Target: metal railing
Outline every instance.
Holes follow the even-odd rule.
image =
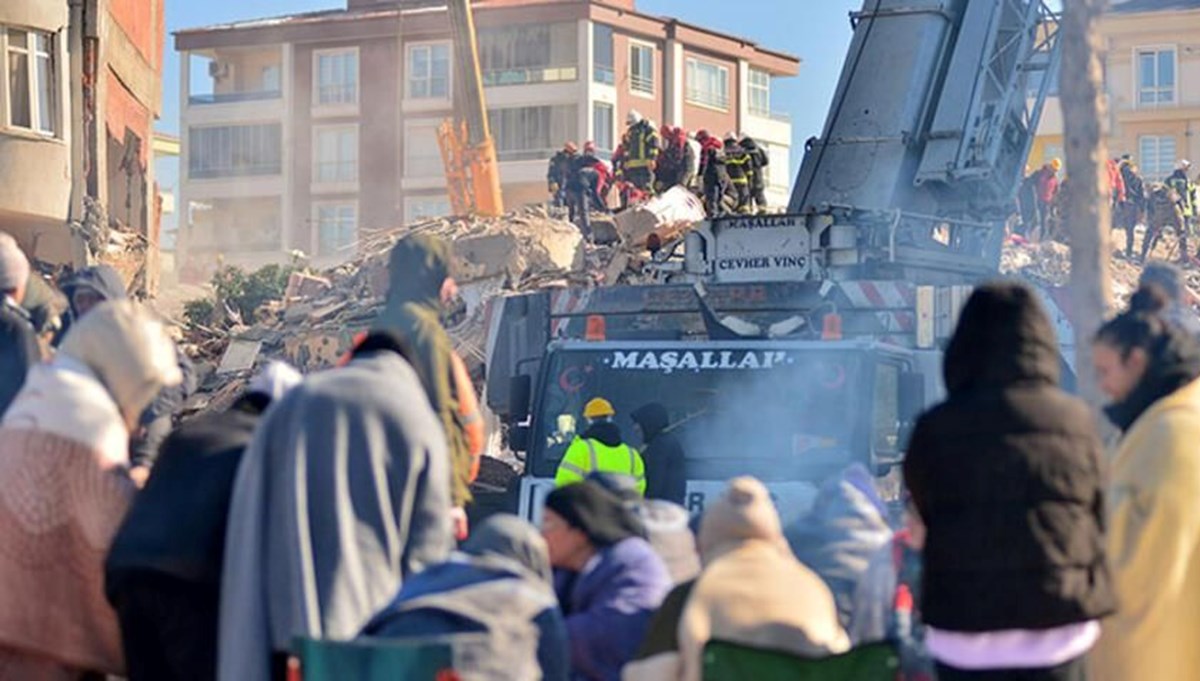
[[[280,159],[255,163],[246,163],[233,166],[205,166],[189,165],[188,176],[192,179],[208,179],[279,175],[282,171],[282,165]]]
[[[614,67],[602,65],[598,64],[594,66],[593,81],[597,83],[609,85],[614,85],[616,81]]]
[[[316,106],[324,106],[354,105],[357,101],[358,95],[358,89],[357,84],[329,84],[318,87]]]
[[[636,76],[631,74],[629,78],[630,89],[633,91],[653,95],[655,83],[653,77]]]
[[[280,99],[283,93],[279,90],[270,90],[268,91],[254,91],[219,93],[189,95],[188,104],[193,105],[205,105],[234,103]]]
[[[716,108],[726,112],[729,107],[729,98],[727,93],[717,92],[700,89],[688,89],[686,92],[686,98],[687,102],[707,107]]]
[[[784,123],[791,123],[791,117],[789,113],[778,111],[766,110],[754,107],[750,107],[748,112],[750,116],[772,120]]]
[[[504,86],[556,82],[573,81],[578,79],[578,70],[577,65],[568,65],[541,67],[535,68],[491,69],[483,72],[483,85],[488,86]]]

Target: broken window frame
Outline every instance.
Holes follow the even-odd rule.
[[[6,104],[4,114],[8,127],[31,132],[48,137],[59,137],[61,129],[60,74],[58,49],[59,41],[56,33],[21,27],[2,25],[0,29],[0,55],[2,59],[0,65],[4,74],[3,83]],[[19,88],[15,87],[13,65],[14,55],[19,55],[24,58],[23,82]],[[18,100],[13,93],[18,89],[22,91],[25,110],[19,120],[15,113]],[[25,45],[16,44],[16,34],[22,34]]]

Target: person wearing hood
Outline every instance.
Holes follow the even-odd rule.
[[[30,266],[27,258],[11,235],[0,231],[0,417],[4,414],[24,384],[28,371],[42,358],[30,317],[22,307],[30,277]]]
[[[918,418],[903,464],[905,483],[926,530],[921,604],[929,653],[938,663],[940,679],[1080,679],[1085,656],[1100,635],[1100,619],[1113,613],[1116,603],[1105,550],[1102,446],[1087,404],[1059,388],[1058,347],[1053,328],[1033,289],[1019,283],[997,282],[978,287],[966,303],[945,354],[944,375],[948,398]]]
[[[548,545],[551,565],[555,568],[556,591],[565,616],[570,645],[571,677],[574,681],[618,681],[623,666],[633,658],[652,617],[672,585],[666,567],[650,545],[641,535],[643,528],[618,497],[596,482],[588,480],[557,489],[547,496],[542,521],[542,534]]]
[[[461,509],[471,501],[470,485],[478,473],[485,440],[484,428],[476,396],[464,363],[455,351],[450,337],[441,323],[441,311],[457,294],[457,286],[451,274],[452,256],[449,244],[430,236],[414,235],[401,239],[392,249],[389,261],[389,287],[384,309],[375,323],[375,329],[396,335],[411,352],[410,361],[419,378],[429,402],[442,424],[448,444],[452,465],[452,503],[454,509]],[[460,513],[455,517],[460,526],[455,530],[461,539],[465,537],[465,516]]]
[[[642,456],[646,466],[646,482],[645,495],[647,499],[657,499],[681,505],[685,503],[687,480],[685,453],[678,439],[669,429],[669,415],[664,405],[657,403],[647,403],[630,414],[635,426],[635,433],[643,442]]]
[[[639,494],[644,496],[647,484],[644,460],[638,451],[624,442],[619,427],[612,421],[616,414],[614,407],[607,399],[597,397],[589,401],[585,406],[583,415],[589,425],[582,435],[576,436],[567,449],[557,469],[555,479],[556,486],[560,487],[582,481],[590,474],[598,472],[611,473],[626,476],[633,480]]]
[[[1090,678],[1100,681],[1125,681],[1132,678],[1177,681],[1195,678],[1200,665],[1200,611],[1195,604],[1200,601],[1200,506],[1200,462],[1196,449],[1200,434],[1200,345],[1194,337],[1162,317],[1171,303],[1162,289],[1152,285],[1139,289],[1131,299],[1129,310],[1100,327],[1093,345],[1093,358],[1101,389],[1113,400],[1104,412],[1122,434],[1111,462],[1108,503],[1108,546],[1120,608],[1115,616],[1103,622],[1103,634],[1090,659]]]
[[[473,531],[470,537],[446,562],[430,567],[405,583],[396,598],[370,621],[361,634],[369,638],[406,639],[469,633],[488,633],[488,653],[479,660],[480,668],[455,668],[461,674],[486,674],[488,678],[522,681],[569,681],[569,660],[566,627],[554,592],[548,546],[536,528],[515,516],[502,514],[491,517]]]
[[[204,415],[187,422],[166,438],[158,461],[144,489],[139,493],[115,538],[105,566],[107,599],[118,612],[130,681],[210,681],[215,678],[221,575],[227,516],[238,465],[266,408],[302,381],[299,372],[284,363],[272,362],[251,381],[245,393],[228,411]]]
[[[138,427],[131,440],[132,476],[139,486],[145,483],[163,442],[172,430],[174,417],[196,388],[194,367],[186,354],[176,351],[183,380],[177,385],[166,388],[156,397],[141,416]],[[62,289],[69,302],[68,317],[63,327],[63,334],[98,305],[106,301],[126,300],[128,296],[124,283],[116,270],[109,265],[98,265],[81,270],[63,284]]]
[[[128,440],[140,414],[160,390],[181,380],[174,349],[161,323],[130,301],[102,304],[72,327],[53,361],[33,367],[23,389],[0,422],[0,544],[6,548],[0,555],[0,680],[77,678],[89,672],[122,676],[126,668],[117,617],[104,596],[104,557],[136,491],[128,473]]]
[[[1157,286],[1168,297],[1168,306],[1161,312],[1164,318],[1177,325],[1194,338],[1200,339],[1200,321],[1191,307],[1192,295],[1187,285],[1184,273],[1176,265],[1162,261],[1153,261],[1146,264],[1139,279],[1139,289],[1151,285]]]
[[[753,478],[743,477],[731,480],[727,489],[702,515],[699,533],[699,547],[704,569],[695,581],[678,586],[667,598],[635,660],[625,668],[623,681],[701,681],[704,649],[713,640],[761,650],[770,650],[809,659],[844,653],[849,649],[848,637],[838,621],[834,598],[822,580],[793,556],[784,537],[779,517],[764,485]]]
[[[639,494],[635,484],[628,476],[602,472],[589,474],[587,480],[596,482],[621,499],[623,504],[633,515],[640,527],[639,535],[646,539],[666,565],[673,584],[678,584],[693,579],[700,571],[699,557],[696,549],[695,536],[690,524],[691,519],[687,509],[681,505],[658,499],[644,498]]]
[[[878,493],[871,475],[862,464],[854,464],[823,484],[811,511],[786,529],[785,535],[794,553],[802,563],[821,577],[832,591],[838,608],[839,622],[848,629],[853,616],[854,593],[871,560],[891,539],[892,533],[887,521],[887,506]]]
[[[399,590],[405,579],[445,559],[452,545],[450,509],[451,471],[444,430],[429,404],[403,338],[386,332],[373,332],[360,343],[348,365],[312,375],[268,409],[244,455],[235,480],[229,513],[222,572],[218,669],[219,681],[260,681],[282,677],[295,638],[350,640]]]

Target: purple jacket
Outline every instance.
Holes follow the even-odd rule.
[[[572,679],[588,681],[619,681],[621,668],[634,657],[646,633],[650,621],[672,585],[667,569],[649,543],[637,536],[624,540],[600,552],[598,562],[588,571],[571,579],[557,579],[560,601],[563,605],[571,651]]]

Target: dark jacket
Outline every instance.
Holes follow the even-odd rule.
[[[749,170],[750,172],[750,184],[755,187],[763,187],[765,183],[765,175],[763,171],[769,164],[769,157],[765,149],[758,145],[754,139],[749,137],[744,137],[740,143],[741,147],[746,151],[750,158]]]
[[[536,665],[545,681],[567,681],[569,674],[568,640],[564,621],[551,585],[548,551],[536,529],[513,516],[498,515],[488,519],[449,561],[429,568],[405,582],[396,598],[365,627],[363,635],[381,638],[413,638],[470,633],[491,633],[500,661],[509,664],[509,679],[534,678],[515,671],[527,660],[508,657],[515,651],[503,649],[505,642],[514,639],[521,643],[531,634],[536,637]]]
[[[652,403],[635,410],[630,416],[642,428],[645,444],[642,454],[646,469],[647,485],[645,497],[649,499],[658,499],[684,505],[687,485],[685,454],[681,445],[674,434],[666,431],[669,421],[667,410],[660,404]]]
[[[1,418],[23,386],[29,369],[40,360],[40,351],[33,326],[27,313],[20,307],[10,302],[7,297],[0,296],[0,416]]]
[[[547,181],[548,187],[552,185],[558,185],[559,188],[565,188],[569,177],[573,161],[577,156],[560,149],[548,162]]]
[[[752,160],[750,154],[735,141],[727,140],[724,145],[725,167],[731,182],[735,184],[748,184],[752,167]]]
[[[726,157],[723,145],[719,142],[713,143],[706,142],[703,146],[701,151],[700,174],[705,186],[709,188],[722,184],[728,184],[730,180],[726,164]]]
[[[944,374],[949,398],[920,417],[910,441],[904,466],[905,481],[927,530],[923,584],[924,616],[930,627],[966,632],[1048,628],[1100,618],[1114,611],[1113,587],[1105,554],[1102,449],[1088,406],[1058,388],[1059,366],[1054,332],[1033,291],[1023,285],[1004,283],[982,286],[969,298],[945,355]]]
[[[1147,201],[1144,182],[1140,175],[1134,170],[1131,164],[1127,163],[1122,163],[1120,167],[1122,177],[1126,187],[1126,201],[1140,207],[1145,205]]]
[[[571,649],[572,679],[591,681],[619,681],[622,666],[633,659],[648,630],[650,621],[672,584],[663,562],[645,540],[639,537],[630,537],[600,551],[596,564],[581,575],[560,582],[559,599],[563,606]]]
[[[413,364],[434,410],[444,427],[453,463],[453,504],[459,507],[470,500],[469,473],[472,463],[469,449],[458,414],[458,401],[455,393],[451,359],[453,345],[440,320],[441,305],[440,294],[444,282],[450,275],[451,253],[448,245],[431,237],[419,235],[403,238],[391,251],[389,266],[390,285],[384,309],[374,327],[398,334],[411,352]]]
[[[220,584],[228,510],[238,466],[259,422],[265,397],[244,397],[229,411],[201,416],[183,425],[166,439],[158,462],[144,489],[140,492],[115,537],[106,564],[106,587],[110,601],[114,601],[124,578],[132,572],[150,571],[162,573],[182,581],[215,588]]]

